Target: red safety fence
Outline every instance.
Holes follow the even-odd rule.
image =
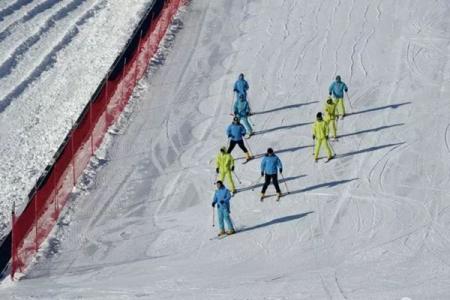
[[[29,203],[20,215],[16,216],[13,209],[12,222],[11,254],[12,258],[11,271],[12,279],[17,271],[23,273],[54,226],[70,194],[94,153],[101,144],[108,128],[116,121],[126,105],[138,80],[142,78],[148,66],[150,60],[158,49],[159,45],[183,0],[166,0],[162,9],[157,15],[152,15],[145,31],[141,29],[137,48],[121,61],[123,65],[119,74],[109,74],[100,91],[90,102],[87,108],[72,129],[67,139],[59,151],[59,155],[52,165],[48,167],[43,182],[38,183],[36,189],[32,191]]]

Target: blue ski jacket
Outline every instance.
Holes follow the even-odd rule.
[[[230,139],[234,141],[238,141],[242,140],[246,133],[246,130],[244,126],[240,124],[235,124],[233,123],[229,125],[227,129],[227,135]]]
[[[271,155],[266,155],[261,162],[261,173],[264,173],[268,175],[272,175],[277,174],[278,170],[280,170],[280,174],[282,172],[282,168],[283,168],[281,161],[275,154]]]
[[[237,95],[244,95],[245,100],[246,99],[247,93],[248,88],[249,90],[249,86],[246,80],[242,78],[240,78],[235,82],[233,91],[239,94]]]
[[[216,190],[214,196],[212,204],[217,206],[218,209],[222,209],[225,208],[229,213],[230,211],[230,203],[231,195],[229,190],[224,186],[222,186],[222,187]]]
[[[329,95],[332,95],[337,98],[343,98],[344,96],[344,91],[348,93],[348,89],[345,83],[341,81],[341,82],[334,81],[330,86],[329,89]]]
[[[234,115],[240,117],[240,118],[245,117],[247,117],[249,114],[250,110],[248,102],[244,99],[239,99],[235,101],[234,106]]]

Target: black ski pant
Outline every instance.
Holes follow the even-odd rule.
[[[247,148],[246,148],[243,140],[236,141],[230,140],[230,142],[229,147],[227,152],[230,153],[231,153],[234,148],[236,145],[236,144],[241,148],[244,153],[246,153],[248,152]]]
[[[272,182],[275,187],[277,193],[281,193],[278,182],[278,178],[277,174],[271,174],[273,175],[265,174],[265,180],[264,184],[262,188],[262,193],[265,193],[268,187],[271,182],[272,180]]]

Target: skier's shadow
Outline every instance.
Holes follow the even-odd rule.
[[[268,129],[257,131],[253,134],[258,135],[269,133],[274,131],[286,129],[290,129],[303,126],[310,125],[314,123],[312,122],[303,122],[305,123],[301,123],[289,125],[281,126]]]
[[[367,129],[351,133],[339,135],[339,138],[351,136],[356,135],[373,132],[378,132],[378,131],[394,127],[402,126],[405,124],[403,123],[399,123],[395,124],[383,126],[382,126],[370,129]]]
[[[279,184],[283,183],[284,182],[295,180],[304,177],[308,176],[304,174],[302,175],[287,177],[283,178],[279,180]],[[256,189],[263,186],[263,183],[258,183],[258,184],[240,189],[239,188],[239,192],[241,192],[249,190]],[[262,177],[261,176],[260,181],[262,181],[265,179]]]
[[[275,154],[279,154],[287,152],[293,152],[306,148],[312,148],[315,146],[313,145],[307,145],[303,146],[300,146],[288,148],[282,149],[279,150],[275,149]],[[266,153],[258,153],[260,154],[255,154],[254,157],[255,159],[263,157]],[[238,157],[234,159],[237,160],[242,160],[246,158],[244,157]]]
[[[402,103],[394,104],[378,107],[368,109],[359,111],[353,112],[346,114],[346,116],[349,116],[361,114],[371,112],[387,109],[397,109],[398,107],[411,104],[411,102],[404,102]]]
[[[287,216],[279,218],[274,219],[270,221],[253,226],[249,227],[242,228],[239,232],[243,232],[253,230],[264,227],[269,226],[276,224],[292,221],[300,219],[312,213],[314,213],[314,211],[308,211],[308,212],[297,214]]]
[[[307,192],[315,190],[326,187],[329,188],[335,187],[335,186],[351,182],[360,179],[358,178],[351,178],[353,179],[340,180],[327,182],[311,186],[298,190],[292,191],[287,194],[290,195]]]
[[[376,151],[381,149],[388,148],[390,147],[395,148],[404,144],[405,144],[405,142],[402,142],[398,143],[394,143],[377,146],[375,146],[346,153],[342,154],[338,154],[337,157],[337,159],[364,153],[369,152]]]
[[[318,103],[320,101],[313,101],[309,102],[301,103],[289,105],[271,109],[264,111],[256,112],[252,113],[252,115],[256,115],[270,113],[276,112],[282,110],[298,108],[302,106]]]

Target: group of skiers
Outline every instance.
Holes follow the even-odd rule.
[[[217,207],[218,222],[219,228],[219,237],[236,233],[230,215],[230,199],[237,191],[233,180],[233,176],[235,165],[234,159],[231,153],[237,144],[245,154],[245,163],[254,158],[245,144],[245,138],[250,138],[254,133],[251,123],[248,118],[251,114],[251,110],[247,98],[247,93],[249,86],[241,72],[237,81],[235,82],[233,90],[236,96],[233,107],[233,121],[227,128],[226,133],[229,140],[228,148],[224,146],[220,148],[220,151],[216,158],[217,188],[213,198],[212,207]],[[315,142],[314,151],[314,159],[317,163],[320,150],[323,145],[328,157],[327,162],[336,156],[331,149],[329,142],[330,132],[333,139],[337,140],[337,121],[339,118],[343,119],[345,115],[344,94],[348,92],[348,88],[339,75],[329,88],[329,96],[326,101],[324,109],[324,117],[321,111],[316,114],[316,120],[312,127],[312,137]],[[264,177],[264,183],[262,187],[260,202],[264,200],[266,191],[271,182],[274,186],[277,194],[277,202],[282,195],[279,185],[278,178],[278,171],[282,177],[283,168],[282,163],[272,148],[268,148],[260,164],[261,174],[260,179]],[[224,184],[225,178],[230,191]],[[226,223],[228,230],[224,231]]]

